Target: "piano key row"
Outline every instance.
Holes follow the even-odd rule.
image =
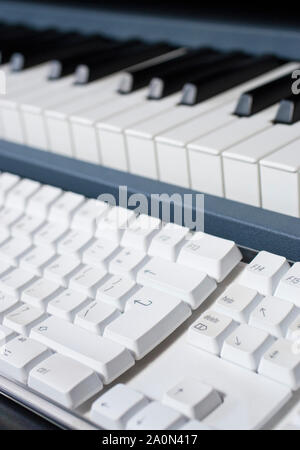
[[[300,202],[299,181],[300,159],[297,149],[300,130],[297,114],[297,96],[289,96],[292,83],[291,73],[298,68],[298,63],[285,63],[269,56],[253,57],[238,52],[225,54],[209,49],[188,50],[163,44],[149,45],[136,40],[120,43],[101,36],[81,36],[76,33],[63,34],[48,30],[41,33],[19,27],[11,34],[4,28],[1,33],[4,37],[0,53],[3,61],[11,61],[2,66],[7,78],[7,95],[0,98],[1,135],[5,139],[141,175],[284,213],[300,218]],[[41,35],[41,46],[33,50],[29,43]],[[22,32],[27,36],[20,45]],[[7,58],[8,51],[13,51],[11,58]],[[46,61],[57,56],[49,65]],[[57,50],[57,42],[64,44]]]

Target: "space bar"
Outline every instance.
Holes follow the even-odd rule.
[[[70,323],[55,317],[50,317],[31,330],[30,337],[49,347],[55,351],[76,360],[98,372],[105,383],[109,383],[124,372],[134,364],[134,359],[128,350],[122,346],[101,336],[95,335]]]

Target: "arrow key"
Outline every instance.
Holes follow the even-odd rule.
[[[260,361],[263,355],[275,340],[265,331],[250,327],[250,325],[242,324],[229,336],[225,339],[221,353],[221,357],[243,367],[253,371],[257,370]]]
[[[295,320],[299,312],[297,308],[290,302],[272,296],[268,296],[263,299],[251,314],[249,324],[254,327],[262,329],[276,337],[284,337],[288,330],[289,325]]]
[[[188,377],[184,379],[174,387],[165,393],[163,399],[163,403],[179,411],[184,415],[193,419],[202,420],[214,410],[223,402],[218,392],[213,389],[212,387],[207,385],[196,379]]]
[[[118,384],[109,390],[93,403],[90,415],[92,421],[93,421],[104,429],[119,430],[124,429],[128,421],[141,409],[145,407],[148,403],[148,401],[144,395],[123,384]]]

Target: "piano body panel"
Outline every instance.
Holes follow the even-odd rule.
[[[73,191],[95,199],[102,194],[112,194],[118,203],[119,199],[119,186],[127,186],[127,199],[130,195],[139,193],[145,195],[150,206],[150,194],[167,194],[171,197],[176,192],[182,200],[186,194],[192,194],[194,200],[198,192],[188,189],[145,178],[67,157],[0,140],[0,170],[18,174],[22,177],[33,179],[42,183],[54,185],[63,189]],[[235,241],[241,248],[245,262],[253,257],[253,251],[265,250],[284,256],[291,261],[299,261],[300,245],[300,234],[299,219],[225,199],[205,194],[204,201],[204,222],[205,232]],[[192,205],[194,218],[196,214],[195,201]]]
[[[157,14],[143,14],[139,12],[126,12],[116,9],[105,9],[81,6],[68,5],[13,1],[1,1],[0,10],[0,19],[9,23],[21,23],[40,28],[51,26],[64,31],[77,30],[86,33],[100,32],[119,39],[128,39],[132,37],[139,37],[150,42],[165,40],[174,44],[194,47],[208,45],[223,50],[243,50],[254,54],[265,53],[271,53],[281,57],[293,59],[299,57],[300,37],[300,31],[296,27],[278,26],[258,26],[252,22],[248,24],[235,22],[230,23],[219,18],[215,20],[211,18],[197,19],[172,17],[162,17]]]

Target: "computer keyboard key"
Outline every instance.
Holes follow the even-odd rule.
[[[2,346],[8,342],[12,339],[18,335],[12,330],[0,324],[0,346]]]
[[[22,256],[26,254],[32,247],[31,242],[28,238],[16,238],[14,237],[4,243],[0,248],[0,258],[2,261],[14,266],[17,266]]]
[[[222,404],[222,399],[219,393],[210,386],[201,382],[195,378],[189,377],[182,380],[172,388],[165,393],[163,397],[163,403],[172,408],[178,411],[185,416],[193,419],[202,420],[218,407]]]
[[[111,382],[132,366],[134,365],[134,359],[127,349],[113,341],[89,332],[81,328],[61,319],[52,316],[47,319],[36,327],[32,329],[30,334],[31,338],[45,344],[57,352],[76,360],[89,367],[99,373],[106,384]]]
[[[157,256],[161,258],[169,260],[174,262],[177,258],[180,248],[184,243],[184,239],[189,235],[189,229],[178,225],[173,223],[168,223],[152,238],[148,252],[149,256]]]
[[[0,283],[0,289],[10,295],[14,296],[19,299],[23,290],[27,288],[35,279],[36,277],[31,273],[19,268],[15,268],[15,269],[11,271],[3,277],[1,278]]]
[[[237,325],[232,319],[213,310],[209,309],[201,315],[197,321],[189,327],[187,339],[188,343],[194,346],[216,355],[220,355],[223,344],[226,338],[233,332]]]
[[[119,310],[124,311],[125,306],[129,298],[138,290],[138,286],[135,281],[127,277],[122,276],[118,275],[113,275],[102,285],[99,288],[97,292],[96,299],[97,301],[106,303],[113,306]]]
[[[167,337],[192,314],[189,306],[180,299],[148,287],[143,287],[131,297],[126,304],[124,314],[108,325],[104,331],[104,336],[125,346],[133,353],[136,359],[141,359]]]
[[[105,270],[96,268],[91,266],[84,265],[75,275],[70,278],[69,287],[75,291],[80,292],[91,298],[95,298],[98,287],[102,284],[104,280],[107,276],[107,272]]]
[[[200,232],[194,235],[185,245],[181,250],[177,262],[179,263],[201,271],[206,272],[209,276],[213,278],[218,282],[222,281],[234,268],[242,259],[242,254],[234,242]]]
[[[58,241],[64,237],[68,230],[67,224],[52,222],[48,222],[34,235],[34,243],[39,246],[45,246],[50,247],[54,250],[56,250]]]
[[[131,430],[178,430],[187,420],[178,412],[156,401],[150,403],[144,408],[129,420],[126,429]]]
[[[19,300],[14,296],[10,295],[3,291],[0,291],[0,321],[2,322],[4,316],[9,313],[16,308],[19,304]]]
[[[48,302],[55,296],[60,292],[61,288],[59,284],[55,283],[43,278],[39,278],[37,281],[33,282],[29,287],[24,290],[21,296],[21,301],[25,303],[41,309],[46,311]]]
[[[156,289],[179,298],[186,302],[194,309],[198,308],[216,288],[216,282],[205,273],[179,264],[167,261],[157,257],[153,257],[137,274],[137,283]]]
[[[293,265],[284,275],[281,279],[277,287],[275,292],[275,296],[294,303],[296,306],[300,307],[300,263],[298,262]]]
[[[214,309],[222,314],[230,316],[234,321],[242,323],[247,323],[249,320],[250,314],[255,308],[258,304],[261,301],[262,297],[256,290],[248,288],[237,283],[233,283],[219,296],[214,305]]]
[[[22,211],[17,209],[15,209],[9,206],[4,206],[0,211],[0,227],[1,233],[6,232],[10,229],[13,224],[17,222],[17,221],[22,215]]]
[[[89,368],[74,360],[59,354],[54,354],[37,365],[30,371],[28,379],[28,386],[42,395],[63,406],[70,409],[74,409],[99,392],[102,388],[102,383],[98,375]]]
[[[38,276],[41,276],[45,267],[51,263],[51,261],[55,259],[56,255],[55,251],[50,247],[35,246],[24,255],[20,259],[20,268],[33,273]]]
[[[265,295],[273,295],[280,280],[290,268],[286,258],[264,251],[261,251],[244,270],[241,277],[240,283],[256,290]]]
[[[288,328],[286,338],[289,340],[293,341],[299,337],[300,335],[300,315],[299,313],[295,320],[291,323],[290,324]]]
[[[44,345],[23,336],[18,336],[2,346],[0,349],[0,372],[1,372],[10,379],[13,379],[20,382],[20,383],[27,384],[28,374],[33,367],[51,355],[51,351],[46,347]]]
[[[47,217],[50,208],[53,203],[62,195],[63,191],[56,187],[48,185],[43,185],[41,189],[30,198],[26,209],[27,213],[45,218]]]
[[[46,318],[43,310],[27,304],[23,304],[5,316],[3,321],[3,325],[13,330],[17,333],[28,337],[31,328]]]
[[[136,217],[134,212],[125,208],[121,207],[112,207],[107,213],[104,217],[99,219],[97,227],[95,236],[100,238],[104,238],[119,243],[124,232],[128,228],[130,224]]]
[[[299,389],[300,383],[300,357],[299,346],[293,342],[280,338],[268,350],[262,358],[258,370],[259,373],[289,387],[290,389],[295,390]]]
[[[11,189],[19,182],[20,178],[16,175],[8,173],[1,173],[0,176],[0,205],[2,205],[5,201],[6,196]]]
[[[143,267],[147,260],[147,255],[143,251],[131,248],[124,248],[109,262],[109,272],[115,275],[119,275],[124,276],[131,278],[135,281],[137,273],[141,267]]]
[[[249,370],[256,371],[262,356],[270,347],[274,341],[267,332],[257,329],[246,324],[242,324],[229,336],[225,339],[221,353],[221,357],[245,368]]]
[[[72,255],[80,257],[82,253],[92,241],[92,237],[91,233],[79,230],[70,230],[62,238],[58,243],[57,248],[57,252],[62,255]]]
[[[44,277],[49,280],[59,284],[62,286],[67,287],[69,282],[71,278],[81,267],[80,259],[78,257],[69,255],[62,255],[64,256],[59,256],[44,269]]]
[[[259,304],[251,314],[250,317],[249,324],[254,327],[264,330],[272,335],[276,337],[285,337],[287,332],[288,326],[294,321],[298,314],[298,309],[294,307],[293,303],[270,296],[266,296]]]
[[[87,232],[94,232],[96,228],[98,220],[108,209],[108,204],[104,202],[98,200],[92,199],[88,199],[75,213],[71,225],[73,229],[81,230]]]
[[[105,327],[120,316],[120,311],[113,306],[103,302],[95,301],[88,304],[85,308],[80,310],[76,315],[74,323],[79,326],[93,333],[103,335]]]
[[[23,216],[11,227],[11,234],[13,237],[22,238],[27,238],[32,240],[34,233],[35,233],[41,228],[44,223],[44,219],[42,217],[30,215],[27,214]]]
[[[11,271],[13,267],[8,263],[4,261],[0,260],[0,277],[7,273],[10,269]]]
[[[121,246],[132,248],[146,252],[152,239],[158,232],[161,226],[161,222],[160,219],[143,214],[140,214],[130,225],[125,231],[121,241]]]
[[[118,253],[119,249],[118,244],[112,241],[102,238],[98,238],[89,245],[87,247],[83,252],[82,259],[83,263],[96,267],[100,269],[108,270],[108,262],[112,257]]]
[[[61,222],[69,225],[77,209],[83,204],[85,199],[82,195],[71,192],[66,192],[59,198],[53,203],[50,209],[48,220],[51,221]]]
[[[118,384],[102,395],[93,403],[90,414],[91,420],[104,429],[115,430],[120,430],[125,429],[127,422],[140,410],[144,408],[149,402],[147,398],[142,394],[123,384]]]
[[[79,292],[76,292],[70,289],[65,289],[60,293],[56,297],[50,301],[47,308],[47,312],[52,315],[57,317],[71,322],[74,320],[76,313],[82,309],[85,306],[90,303],[90,299],[87,298],[87,296]]]
[[[40,188],[40,183],[32,180],[26,179],[22,179],[16,186],[11,189],[6,198],[6,205],[8,206],[13,205],[14,208],[19,210],[24,211],[26,207],[31,196],[37,192]]]

